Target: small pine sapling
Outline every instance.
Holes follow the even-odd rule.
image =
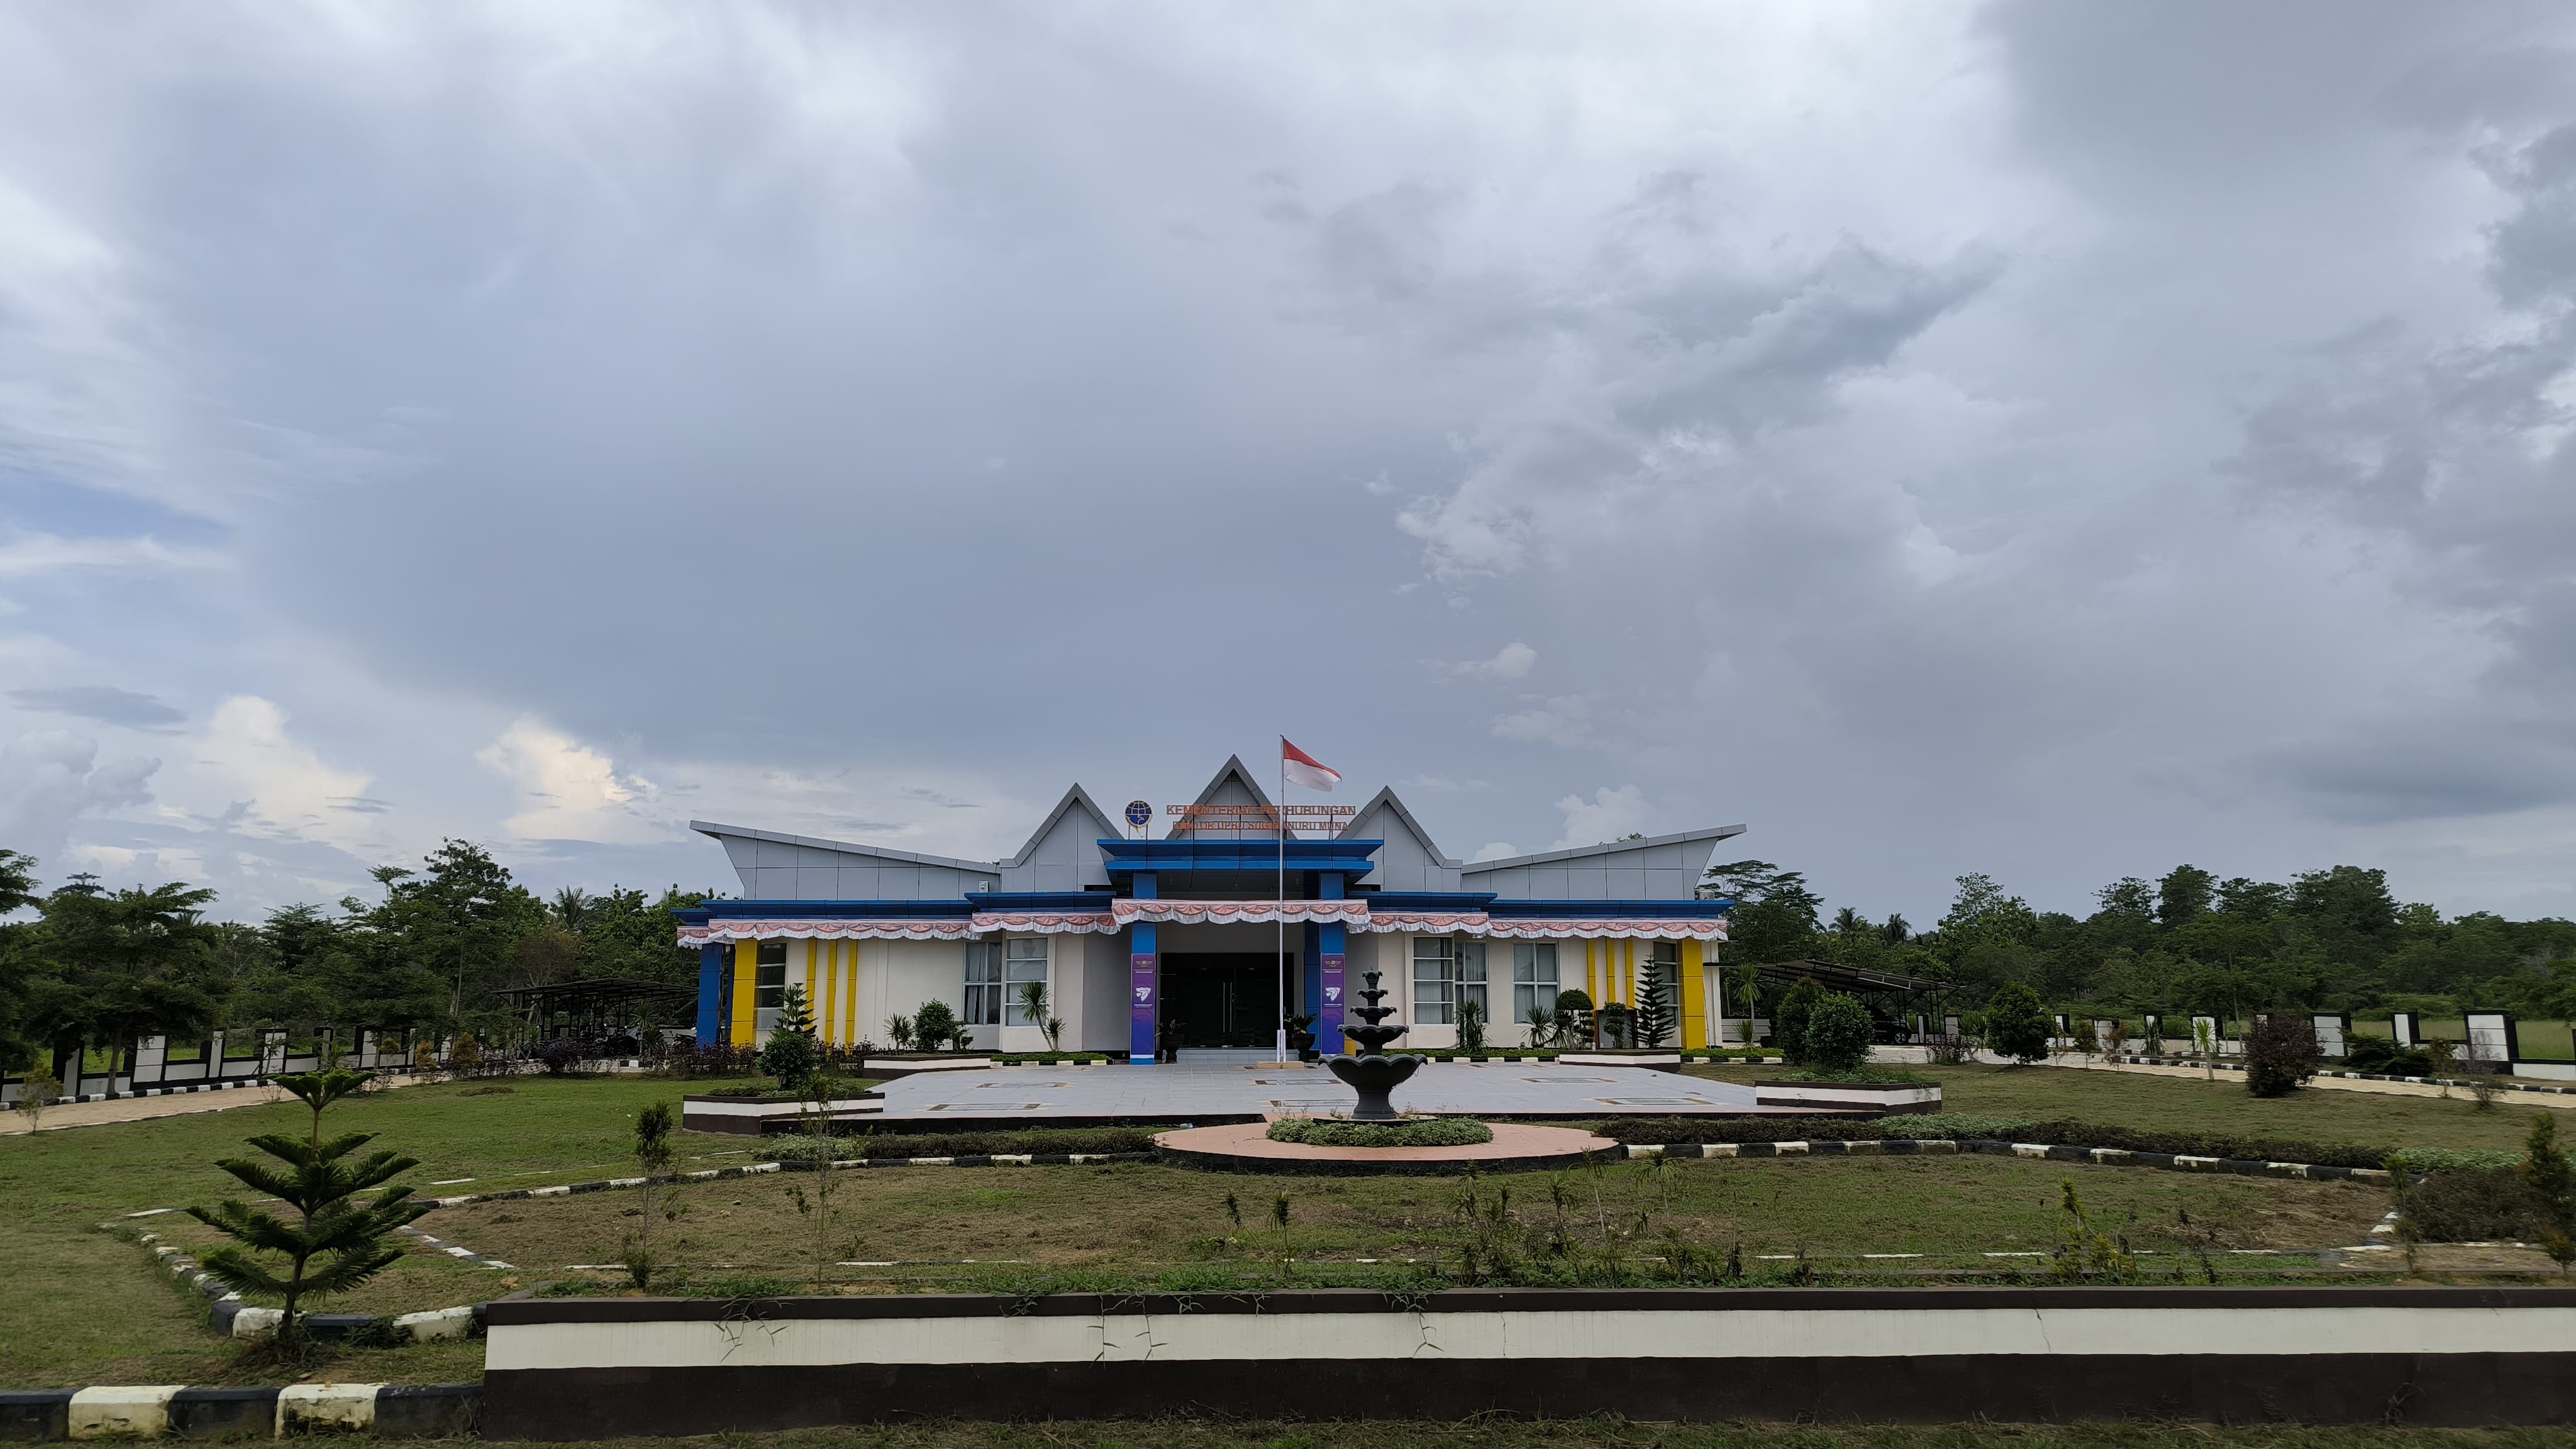
[[[657,1178],[668,1172],[676,1156],[670,1140],[674,1124],[670,1104],[658,1101],[643,1108],[636,1116],[632,1153],[639,1169],[640,1226],[628,1243],[624,1261],[636,1289],[649,1292],[658,1265],[652,1250],[651,1231],[655,1208],[654,1190]]]
[[[290,1349],[302,1345],[300,1306],[306,1297],[350,1291],[399,1259],[403,1251],[385,1242],[393,1232],[432,1210],[434,1204],[411,1202],[411,1186],[389,1188],[362,1205],[356,1197],[417,1165],[417,1159],[383,1149],[353,1162],[349,1156],[378,1134],[353,1132],[324,1142],[319,1131],[326,1108],[362,1088],[369,1073],[336,1071],[279,1076],[274,1082],[307,1104],[313,1116],[307,1138],[268,1133],[247,1140],[287,1168],[248,1159],[220,1159],[216,1165],[250,1188],[295,1210],[292,1221],[227,1198],[214,1209],[191,1206],[188,1213],[236,1241],[205,1255],[208,1268],[239,1290],[277,1296],[284,1303],[276,1341]],[[286,1258],[284,1275],[272,1272],[257,1254],[274,1253]]]
[[[1644,972],[1645,980],[1633,1015],[1633,1029],[1636,1042],[1641,1048],[1661,1049],[1673,1035],[1674,1014],[1670,994],[1660,971],[1649,969]]]

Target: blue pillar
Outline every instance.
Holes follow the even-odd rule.
[[[1316,1027],[1318,1051],[1328,1056],[1341,1054],[1347,1049],[1342,1034],[1345,1004],[1344,977],[1346,926],[1336,921],[1320,924],[1314,958],[1320,1001]],[[1319,875],[1317,898],[1336,901],[1344,898],[1344,882],[1341,873],[1327,872]]]
[[[725,968],[729,960],[729,947],[718,943],[702,944],[698,996],[696,1040],[700,1048],[721,1044],[723,1039],[722,994]]]
[[[1158,1056],[1157,1032],[1159,1005],[1158,959],[1155,924],[1139,921],[1131,926],[1130,957],[1131,991],[1131,1064],[1154,1064]],[[1134,875],[1132,893],[1135,899],[1157,899],[1157,876],[1147,871]]]

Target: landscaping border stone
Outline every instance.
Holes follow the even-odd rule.
[[[112,1438],[280,1438],[304,1432],[371,1433],[385,1437],[457,1438],[475,1435],[481,1424],[483,1395],[481,1384],[396,1385],[335,1383],[253,1387],[107,1386],[31,1391],[0,1391],[0,1440],[23,1443]]]

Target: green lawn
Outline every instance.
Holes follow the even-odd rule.
[[[2215,1082],[2101,1070],[2049,1067],[1907,1067],[1942,1084],[1947,1112],[2044,1120],[2066,1118],[2152,1130],[2212,1132],[2362,1146],[2519,1149],[2530,1130],[2533,1113],[2552,1109],[2506,1101],[2483,1113],[2464,1095],[2451,1099],[2312,1088],[2274,1099],[2255,1098],[2225,1073]],[[1751,1082],[1787,1069],[1695,1064],[1687,1073],[1724,1081]],[[2563,1114],[2560,1131],[2576,1134],[2576,1113]]]
[[[216,1383],[236,1380],[234,1346],[203,1328],[204,1301],[151,1268],[148,1251],[97,1229],[101,1222],[141,1210],[211,1203],[240,1189],[212,1163],[223,1156],[256,1155],[243,1141],[256,1133],[305,1130],[310,1115],[300,1104],[288,1103],[0,1138],[0,1346],[0,1387],[43,1387],[85,1383]],[[452,1083],[374,1094],[332,1109],[328,1129],[380,1131],[382,1144],[421,1158],[411,1182],[473,1177],[473,1184],[422,1190],[445,1194],[593,1178],[632,1170],[621,1158],[634,1110],[651,1100],[676,1099],[688,1084],[623,1078],[556,1080],[525,1078],[496,1086]],[[420,1308],[479,1301],[520,1286],[510,1276],[467,1268],[423,1253],[387,1275]],[[365,1361],[406,1382],[450,1381],[479,1376],[482,1345],[478,1341],[374,1352]],[[738,1139],[689,1137],[683,1152],[731,1154],[683,1165],[703,1166],[748,1159]],[[174,1212],[140,1220],[138,1226],[186,1237],[194,1222]],[[439,1214],[421,1225],[438,1234]],[[254,1380],[279,1376],[245,1371]]]
[[[1233,1178],[1141,1163],[1111,1168],[882,1169],[844,1175],[829,1247],[837,1260],[896,1261],[898,1269],[836,1270],[834,1277],[877,1289],[1091,1272],[1125,1281],[1220,1281],[1294,1255],[1304,1275],[1402,1270],[1353,1260],[1436,1257],[1448,1269],[1467,1239],[1457,1180]],[[2219,1246],[2331,1247],[2350,1242],[2385,1206],[2374,1191],[2349,1185],[2216,1178],[1978,1158],[1672,1162],[1660,1178],[1633,1165],[1568,1176],[1571,1220],[1622,1223],[1623,1253],[1659,1254],[1667,1227],[1708,1251],[1843,1253],[2028,1251],[2050,1237],[2058,1181],[2074,1175],[2098,1219],[2146,1246],[2211,1238]],[[234,1346],[203,1329],[203,1303],[152,1269],[148,1252],[98,1228],[135,1211],[214,1202],[235,1187],[212,1163],[258,1132],[303,1130],[305,1110],[294,1103],[0,1138],[0,1386],[243,1381],[278,1375],[236,1365]],[[411,1178],[429,1192],[461,1193],[622,1175],[633,1111],[688,1090],[685,1083],[603,1078],[409,1087],[335,1108],[331,1128],[382,1131],[382,1142],[423,1159]],[[2236,1086],[2054,1069],[1940,1068],[1951,1110],[2380,1144],[2512,1147],[2521,1140],[2528,1110],[2477,1114],[2467,1102],[2316,1092],[2257,1102]],[[479,1301],[613,1255],[631,1220],[622,1194],[443,1209],[422,1222],[427,1231],[521,1265],[525,1273],[493,1273],[420,1252],[343,1306],[384,1312]],[[765,1177],[691,1186],[674,1195],[685,1216],[664,1230],[694,1274],[784,1281],[812,1259],[810,1229],[788,1196],[797,1179]],[[411,1383],[474,1377],[479,1343],[352,1353],[349,1370]],[[1557,1213],[1543,1175],[1480,1183],[1485,1210],[1508,1182],[1516,1233],[1546,1235]],[[682,1135],[683,1168],[746,1161],[742,1139]],[[134,1223],[189,1242],[203,1229],[168,1212]],[[1264,1226],[1278,1193],[1292,1199],[1287,1232]],[[1246,1221],[1237,1228],[1223,1206],[1231,1191]],[[1701,1068],[1708,1075],[1742,1079],[1743,1069]]]

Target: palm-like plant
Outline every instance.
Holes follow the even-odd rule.
[[[280,1076],[273,1080],[309,1106],[313,1120],[307,1138],[268,1133],[247,1140],[286,1167],[248,1159],[219,1160],[218,1165],[246,1186],[295,1210],[292,1220],[227,1199],[213,1209],[189,1207],[190,1214],[236,1241],[207,1255],[206,1266],[237,1289],[280,1297],[284,1307],[276,1338],[282,1346],[300,1343],[299,1306],[306,1297],[349,1291],[401,1258],[401,1249],[384,1242],[392,1232],[430,1211],[434,1205],[411,1202],[411,1186],[390,1188],[363,1205],[355,1197],[418,1165],[416,1159],[383,1149],[353,1161],[350,1156],[378,1134],[354,1132],[323,1142],[319,1130],[325,1108],[362,1087],[371,1074],[337,1070]],[[257,1254],[276,1253],[286,1258],[283,1273],[275,1272]]]

